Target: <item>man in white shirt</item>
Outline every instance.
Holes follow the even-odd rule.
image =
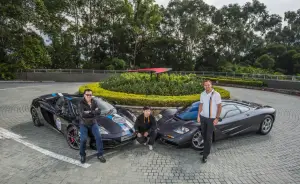
[[[218,123],[222,108],[221,103],[222,102],[220,94],[212,88],[212,82],[209,80],[205,80],[203,84],[205,91],[202,92],[200,96],[200,102],[199,106],[197,122],[202,124],[201,125],[201,129],[202,135],[204,142],[204,150],[199,154],[203,155],[202,162],[206,163],[208,155],[210,154],[210,151],[212,142],[212,138],[214,127]]]

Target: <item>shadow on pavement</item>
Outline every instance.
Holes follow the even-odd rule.
[[[70,147],[67,143],[66,139],[63,135],[63,134],[51,128],[50,125],[46,125],[39,127],[34,126],[32,122],[25,122],[27,123],[20,124],[13,127],[11,129],[12,132],[20,135],[25,138],[24,139],[24,140],[29,142],[44,149],[54,152],[54,153],[69,157],[74,159],[78,159],[80,158],[79,154],[79,150],[75,150]],[[105,150],[105,157],[108,159],[113,157],[117,155],[121,149],[125,149],[121,147],[116,148],[106,149]],[[96,156],[97,152],[89,147],[87,143],[86,149],[87,159],[87,161],[96,158],[96,159],[93,160],[98,161]]]

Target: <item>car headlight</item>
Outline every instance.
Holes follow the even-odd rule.
[[[105,128],[101,126],[100,128],[99,126],[99,130],[100,134],[108,134],[108,132]]]
[[[183,134],[188,132],[191,131],[187,128],[183,126],[177,128],[173,131],[179,134]]]
[[[159,115],[155,116],[157,122],[158,121],[162,118],[162,115],[161,114],[157,114]]]

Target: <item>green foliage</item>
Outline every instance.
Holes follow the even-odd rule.
[[[123,105],[144,106],[149,105],[147,106],[166,107],[172,107],[183,106],[188,105],[194,102],[199,100],[200,96],[200,91],[196,94],[189,95],[175,96],[168,96],[148,95],[134,94],[119,92],[110,91],[102,88],[100,83],[90,83],[92,84],[88,84],[81,86],[80,85],[79,92],[81,95],[86,88],[92,89],[94,95],[102,97],[109,101],[116,101],[118,104]],[[222,98],[224,99],[228,99],[230,98],[230,94],[228,91],[221,88],[215,87],[214,89],[219,92]]]
[[[265,54],[263,55],[256,60],[255,65],[261,68],[266,69],[273,68],[275,64],[274,58],[273,60],[269,55]]]
[[[186,75],[181,75],[171,74],[170,77],[166,74],[160,74],[158,80],[157,79],[155,74],[153,74],[152,79],[150,74],[130,73],[123,73],[123,74],[111,77],[105,80],[102,85],[103,88],[108,90],[129,93],[137,94],[158,95],[166,96],[171,95],[171,96],[182,95],[186,95],[198,93],[204,89],[201,85],[201,80],[198,80],[194,74]]]
[[[102,68],[108,70],[124,70],[126,66],[126,64],[124,60],[117,58],[114,58],[110,59],[106,59],[102,65]]]
[[[10,80],[15,78],[15,74],[11,71],[15,71],[16,67],[13,65],[6,64],[4,63],[0,63],[0,80],[4,79],[5,80]]]
[[[285,12],[285,17],[269,13],[266,6],[257,0],[245,3],[244,5],[232,4],[217,8],[208,4],[202,0],[170,1],[166,8],[158,6],[155,0],[87,0],[83,1],[57,0],[46,1],[42,0],[16,0],[12,1],[0,1],[0,23],[1,27],[0,44],[0,63],[4,63],[22,68],[82,68],[101,69],[129,69],[145,67],[169,67],[177,71],[187,70],[218,71],[241,73],[266,73],[270,74],[277,72],[292,75],[299,72],[298,55],[300,51],[299,43],[300,37],[300,11],[291,11]],[[40,38],[44,37],[50,40],[46,46]],[[282,23],[284,17],[286,25]],[[33,37],[34,32],[38,33]]]
[[[237,64],[233,64],[229,62],[225,62],[227,63],[221,67],[221,71],[226,72],[242,73],[255,74],[273,74],[273,72],[272,71],[260,68],[258,68],[251,66],[244,66]]]
[[[295,73],[300,73],[300,53],[298,53],[294,55],[293,56],[294,70]]]
[[[204,79],[208,79],[215,83],[217,82],[219,84],[232,84],[246,86],[254,86],[259,87],[266,86],[266,85],[263,81],[257,80],[243,79],[227,77],[204,77],[200,76],[202,77],[198,77],[203,80]]]

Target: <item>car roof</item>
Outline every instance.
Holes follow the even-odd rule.
[[[59,93],[50,93],[52,94],[47,94],[40,96],[39,97],[39,98],[47,100],[55,99],[60,97],[59,94]],[[67,99],[71,100],[75,98],[79,98],[84,96],[81,95],[73,94],[64,93],[60,93],[61,94]]]
[[[255,107],[262,106],[261,104],[257,104],[257,103],[240,100],[234,99],[225,99],[223,100],[222,101],[222,106],[232,104],[237,105],[239,105],[237,104],[246,106],[251,107]],[[192,106],[198,106],[200,102],[201,101],[197,101],[193,103]]]

